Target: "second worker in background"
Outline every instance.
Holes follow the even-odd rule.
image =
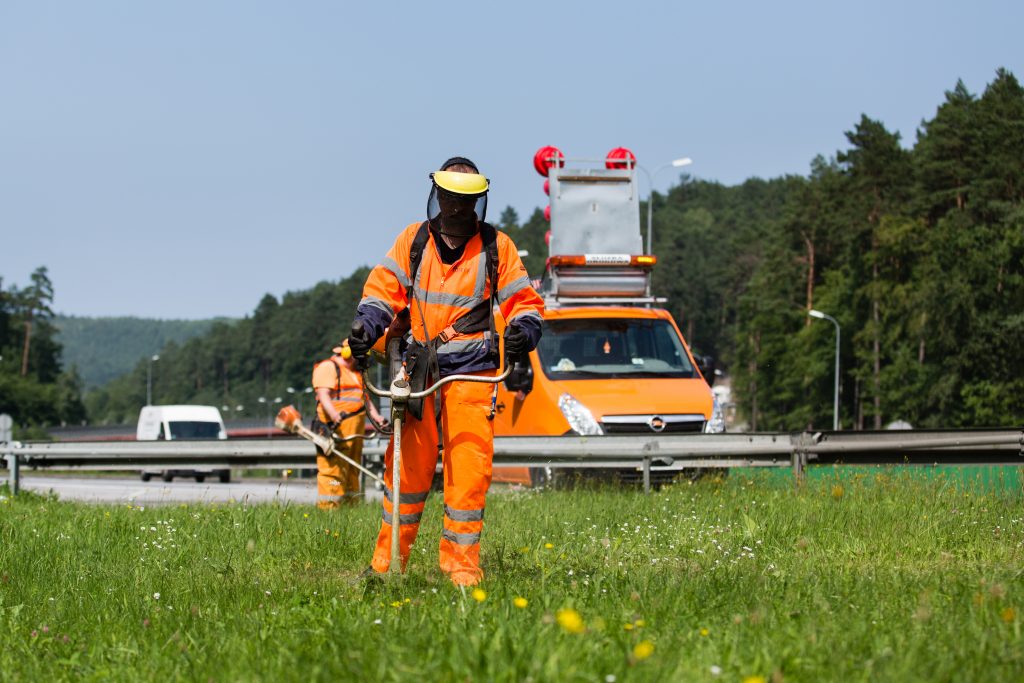
[[[337,448],[355,461],[361,463],[366,412],[375,423],[381,424],[380,415],[372,402],[364,397],[362,375],[356,370],[347,339],[334,349],[331,357],[315,365],[312,377],[312,383],[317,403],[316,420],[313,425],[313,430],[336,440]],[[320,509],[334,509],[345,503],[351,503],[360,492],[360,471],[336,455],[323,452],[317,447],[318,489],[317,504]]]
[[[506,358],[518,358],[532,350],[540,339],[543,302],[532,285],[512,239],[484,222],[489,182],[469,159],[455,156],[430,175],[432,185],[428,200],[428,220],[406,226],[382,262],[370,272],[349,340],[354,356],[364,356],[398,316],[408,309],[410,327],[405,362],[413,392],[454,373],[494,376],[501,362],[492,306],[496,304],[507,323],[504,340]],[[402,431],[400,514],[400,549],[403,567],[407,562],[433,478],[440,446],[443,456],[444,486],[444,526],[440,543],[440,566],[456,585],[473,585],[481,581],[480,544],[487,492],[491,481],[493,450],[492,384],[456,382],[441,387],[439,403],[434,394],[411,406]],[[383,573],[389,569],[392,504],[397,503],[386,487],[382,523],[372,561],[372,570]],[[385,457],[385,481],[392,481],[393,441]]]

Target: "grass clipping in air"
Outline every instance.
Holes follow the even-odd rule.
[[[796,490],[786,482],[745,474],[668,487],[649,495],[616,488],[495,494],[489,497],[483,544],[484,584],[465,593],[451,586],[436,568],[442,496],[431,496],[407,575],[399,580],[360,582],[380,520],[379,504],[330,513],[292,506],[110,507],[65,503],[36,496],[0,497],[0,669],[7,680],[311,680],[509,681],[748,680],[1020,680],[1024,673],[1024,578],[1024,511],[1019,490],[982,488],[939,478],[924,480],[894,471],[825,476]]]

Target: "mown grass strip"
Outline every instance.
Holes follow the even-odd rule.
[[[799,491],[763,472],[668,487],[649,496],[615,488],[494,494],[489,499],[484,540],[485,581],[476,595],[453,588],[435,567],[441,523],[440,495],[430,499],[408,575],[398,580],[360,582],[380,520],[379,506],[366,505],[333,514],[291,506],[104,507],[67,503],[32,495],[0,499],[0,671],[12,679],[259,680],[478,680],[517,681],[738,680],[755,675],[770,680],[1019,680],[1024,674],[1021,619],[1024,608],[1024,513],[1020,489],[984,488],[945,477],[925,478],[890,469],[814,479]]]

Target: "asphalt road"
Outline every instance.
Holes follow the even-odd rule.
[[[237,503],[253,504],[277,502],[298,505],[316,505],[316,479],[291,479],[287,480],[245,479],[224,484],[215,481],[199,484],[191,480],[182,479],[167,483],[157,480],[143,482],[137,478],[39,476],[23,473],[21,484],[23,489],[45,494],[52,491],[61,499],[97,503],[148,505],[191,503]],[[380,500],[380,492],[370,490],[368,498]]]

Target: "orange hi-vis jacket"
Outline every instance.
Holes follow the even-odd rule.
[[[380,264],[372,270],[366,282],[357,315],[374,339],[379,338],[398,313],[409,307],[412,337],[423,343],[431,342],[444,333],[437,347],[438,372],[441,376],[494,369],[498,339],[492,339],[489,330],[451,334],[450,325],[490,297],[492,288],[487,276],[486,254],[480,233],[469,239],[460,258],[453,264],[442,264],[432,229],[413,283],[410,271],[410,249],[421,224],[415,223],[405,228]],[[511,239],[497,230],[497,302],[501,314],[509,324],[518,325],[528,334],[531,349],[540,338],[544,302],[532,287],[526,270]],[[409,298],[414,293],[415,302]]]
[[[325,388],[330,390],[330,398],[336,410],[344,417],[361,412],[364,406],[362,377],[357,371],[348,368],[331,358],[323,361],[316,365],[313,372],[312,383],[314,390]],[[317,412],[321,421],[326,423],[331,422],[317,401]]]

